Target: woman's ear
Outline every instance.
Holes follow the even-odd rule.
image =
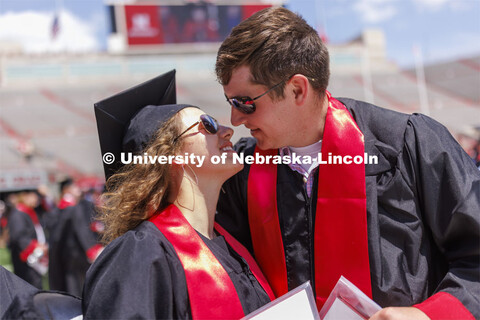
[[[181,160],[176,158],[175,157],[172,163],[172,166],[183,166],[184,164],[185,163]]]
[[[183,176],[184,166],[183,162],[182,162],[175,159],[171,162],[170,169],[171,175],[173,179],[179,176]]]

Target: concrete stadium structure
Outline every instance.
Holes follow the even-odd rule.
[[[210,52],[196,53],[160,53],[144,55],[113,55],[105,54],[83,55],[29,56],[18,54],[3,54],[0,58],[0,176],[0,189],[7,173],[37,170],[48,173],[49,182],[60,179],[63,175],[104,177],[93,109],[94,103],[118,92],[172,69],[177,69],[177,102],[198,105],[218,119],[221,123],[228,124],[230,108],[225,100],[221,86],[217,83],[214,75],[215,49]],[[374,30],[365,32],[362,36],[347,44],[329,46],[332,58],[332,76],[328,90],[335,96],[343,96],[368,101],[380,106],[407,113],[424,112],[445,125],[455,135],[466,127],[480,126],[480,55],[452,61],[425,66],[423,75],[414,69],[402,70],[385,58],[385,43],[382,33]],[[234,128],[236,132],[233,141],[249,134],[245,128]],[[196,52],[194,47],[186,52]]]

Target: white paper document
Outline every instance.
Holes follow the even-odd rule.
[[[367,319],[382,308],[372,300],[353,284],[345,278],[341,276],[319,313],[322,320],[335,320],[339,319],[352,320],[358,320]]]
[[[251,313],[243,318],[245,320],[251,320],[249,319],[260,320],[286,319],[318,320],[320,319],[317,310],[313,293],[310,282],[307,282]]]
[[[312,320],[360,320],[367,319],[382,308],[372,300],[353,284],[345,278],[341,276],[319,313],[317,309],[313,292],[310,282],[307,282],[244,317],[243,320],[275,320],[282,319],[289,320],[293,319]]]
[[[340,299],[336,298],[327,313],[322,320],[337,320],[341,319],[356,320],[363,320],[364,318],[363,316],[359,314],[353,309]]]

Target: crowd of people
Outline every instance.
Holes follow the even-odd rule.
[[[49,266],[51,288],[82,295],[83,317],[87,319],[125,318],[166,319],[239,319],[308,281],[313,286],[316,306],[320,311],[340,276],[345,277],[382,307],[377,313],[362,316],[372,319],[480,319],[480,172],[445,127],[427,116],[402,114],[363,102],[345,98],[337,99],[327,90],[330,72],[328,50],[314,29],[295,13],[283,8],[269,8],[257,12],[234,28],[218,50],[215,72],[231,110],[231,124],[246,126],[253,137],[241,139],[234,147],[230,141],[234,130],[219,123],[196,106],[176,103],[174,71],[170,72],[100,102],[95,105],[102,153],[110,152],[118,156],[122,152],[167,157],[188,154],[206,157],[202,166],[192,166],[185,162],[128,164],[104,163],[107,183],[98,211],[105,228],[102,233],[103,250],[94,237],[87,241],[86,231],[93,213],[91,203],[80,200],[78,190],[69,182],[62,184],[62,198],[56,209],[43,215],[47,232],[41,230],[42,220],[35,211],[39,196],[28,191],[18,194],[7,224],[15,269],[21,277],[38,286],[38,276]],[[253,163],[244,165],[233,160],[235,152],[251,155],[316,155],[320,153],[354,157],[369,154],[378,157],[375,163],[319,163],[318,159],[307,163]],[[212,162],[213,156],[224,157],[222,166]],[[87,228],[77,231],[81,224]]]
[[[4,208],[1,219],[2,236],[3,242],[10,252],[14,273],[27,282],[39,289],[47,289],[58,290],[81,296],[86,271],[104,247],[99,242],[99,236],[102,229],[102,224],[95,220],[95,212],[94,207],[102,191],[99,186],[83,190],[72,179],[68,178],[59,183],[59,196],[56,202],[45,185],[3,193],[2,203]]]

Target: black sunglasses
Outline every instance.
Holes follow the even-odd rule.
[[[218,131],[218,124],[217,120],[210,116],[206,114],[202,114],[200,117],[200,120],[196,122],[189,127],[176,137],[173,142],[176,142],[180,137],[200,123],[201,123],[207,132],[211,134],[216,134]]]
[[[254,98],[253,99],[247,96],[241,97],[236,97],[228,98],[225,94],[225,97],[227,101],[230,105],[238,110],[243,113],[248,114],[255,112],[256,108],[254,101],[262,97],[283,83],[288,80],[287,78],[287,80],[283,80],[267,90],[267,91],[258,96]]]

